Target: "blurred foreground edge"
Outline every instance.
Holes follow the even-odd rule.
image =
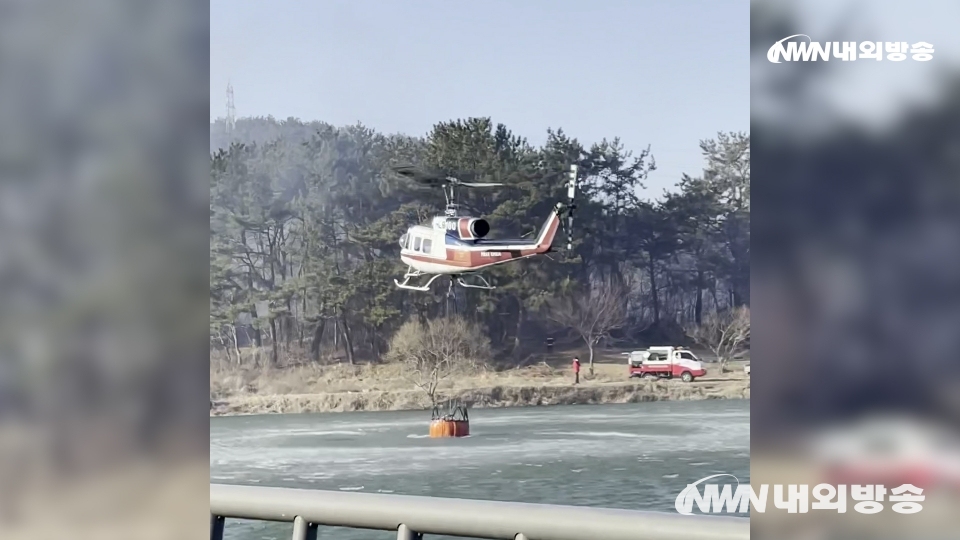
[[[209,6],[205,1],[133,2],[94,0],[82,3],[47,1],[4,3],[0,13],[0,227],[0,539],[204,538],[208,524],[208,372],[206,368],[208,255],[208,122]]]
[[[869,516],[853,510],[854,499],[845,513],[812,509],[803,515],[777,510],[751,514],[755,538],[956,538],[960,529],[960,445],[956,436],[960,422],[960,240],[960,159],[960,69],[951,63],[960,43],[938,43],[933,63],[941,76],[934,99],[901,106],[893,125],[877,128],[846,119],[838,97],[845,92],[840,74],[852,62],[772,64],[765,59],[768,47],[788,35],[809,33],[822,14],[810,5],[752,2],[753,195],[755,202],[752,269],[755,358],[762,359],[753,366],[751,481],[756,490],[760,484],[882,484],[888,490],[906,482],[924,487],[923,511],[910,515],[893,514],[886,499],[883,512]],[[894,26],[905,18],[879,18],[889,25],[862,38],[835,33],[818,39],[859,41],[888,39],[910,34]],[[911,11],[934,27],[951,6],[922,2]],[[887,1],[868,4],[845,20],[862,20],[896,6]],[[890,62],[873,70],[897,68]]]

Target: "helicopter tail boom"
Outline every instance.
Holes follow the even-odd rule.
[[[561,202],[556,205],[541,228],[536,241],[532,249],[535,253],[540,254],[548,252],[552,249],[555,238],[560,226],[563,207]]]

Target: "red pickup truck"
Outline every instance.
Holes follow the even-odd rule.
[[[660,378],[679,378],[685,382],[692,382],[695,378],[704,376],[706,372],[701,361],[691,352],[685,349],[674,347],[651,347],[645,351],[636,351],[628,353],[629,377]]]

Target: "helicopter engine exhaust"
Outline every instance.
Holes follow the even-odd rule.
[[[491,230],[489,222],[481,218],[472,218],[460,217],[462,218],[450,219],[447,222],[448,231],[454,231],[460,240],[477,240],[485,237]]]
[[[482,238],[486,236],[490,231],[490,227],[489,223],[485,219],[480,218],[470,220],[469,225],[469,229],[473,236],[477,238]]]

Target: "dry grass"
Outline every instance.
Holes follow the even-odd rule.
[[[717,364],[707,364],[708,375],[689,384],[678,381],[643,381],[627,379],[627,368],[619,353],[610,353],[598,360],[593,377],[588,376],[586,364],[581,371],[581,384],[574,387],[572,370],[565,364],[571,353],[565,353],[561,363],[552,359],[529,366],[499,371],[486,370],[474,375],[455,377],[442,381],[440,388],[443,396],[463,398],[474,407],[516,406],[572,403],[617,403],[651,400],[749,398],[749,379],[744,375],[741,362],[729,362],[730,373],[719,374]],[[429,403],[425,395],[403,378],[401,366],[394,364],[328,365],[308,364],[283,368],[243,369],[216,362],[211,369],[211,415],[293,412],[323,412],[365,410],[405,410],[426,408]]]

